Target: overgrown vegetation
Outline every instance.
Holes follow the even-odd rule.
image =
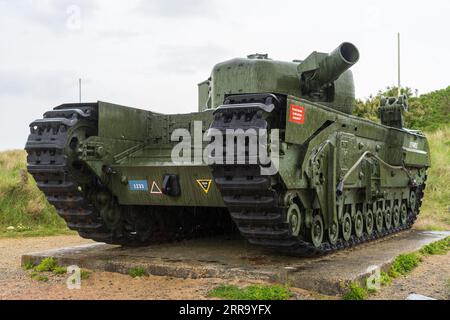
[[[271,286],[265,285],[255,285],[249,286],[245,288],[240,288],[236,286],[232,285],[221,285],[209,292],[208,296],[212,298],[219,298],[229,300],[287,300],[292,297],[292,294],[287,287],[276,285]]]
[[[44,236],[65,233],[70,233],[62,219],[57,214],[55,210],[47,201],[44,196],[38,189],[32,177],[26,171],[26,155],[24,151],[7,151],[0,153],[0,236]]]

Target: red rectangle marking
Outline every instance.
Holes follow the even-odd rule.
[[[290,109],[290,122],[300,124],[304,124],[305,120],[305,108],[297,105],[291,104]]]

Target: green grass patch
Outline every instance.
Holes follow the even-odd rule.
[[[86,270],[82,269],[80,272],[81,281],[82,280],[86,280],[90,278],[91,274],[92,273]]]
[[[35,271],[38,272],[53,272],[55,268],[59,267],[58,266],[56,260],[53,258],[49,257],[42,260],[40,264],[35,267]]]
[[[48,282],[49,280],[49,278],[47,276],[39,274],[38,272],[34,272],[30,274],[30,277],[34,280],[42,282]]]
[[[140,267],[136,267],[129,270],[128,273],[130,276],[134,278],[138,278],[146,276],[147,275],[146,270]]]
[[[421,257],[420,254],[416,253],[411,253],[407,254],[403,254],[398,256],[394,261],[389,271],[389,276],[395,278],[401,275],[406,275],[410,273],[414,268],[418,266],[421,261]]]
[[[368,296],[368,291],[367,289],[360,286],[359,284],[355,283],[351,283],[347,292],[347,293],[344,294],[343,299],[346,300],[366,300]]]
[[[51,272],[56,275],[62,275],[67,273],[67,268],[65,267],[59,266],[54,258],[50,257],[42,260],[40,264],[34,267],[34,271],[38,273],[49,272]]]
[[[389,275],[389,274],[385,272],[381,272],[380,277],[380,282],[381,286],[386,286],[391,284],[392,283],[392,279]]]
[[[22,265],[22,268],[25,270],[33,270],[35,266],[33,262],[29,261],[28,261],[26,262]]]
[[[423,247],[420,251],[421,254],[426,255],[443,255],[447,253],[450,249],[450,237],[447,237],[447,238],[437,242],[432,243]]]
[[[53,269],[53,273],[57,275],[63,275],[67,273],[67,268],[59,266],[57,266]]]
[[[214,298],[219,298],[229,300],[287,300],[291,298],[292,294],[289,289],[283,286],[275,285],[252,285],[245,288],[240,288],[236,286],[232,285],[221,285],[209,292],[208,296]]]

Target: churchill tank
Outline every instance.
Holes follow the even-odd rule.
[[[198,86],[198,112],[182,114],[163,114],[103,102],[64,104],[45,113],[43,118],[30,124],[30,134],[25,148],[28,154],[28,170],[41,190],[70,228],[85,238],[117,245],[141,245],[237,231],[252,244],[290,255],[307,256],[322,255],[384,237],[411,228],[418,216],[424,194],[430,160],[428,142],[423,133],[405,128],[403,119],[408,106],[406,97],[382,97],[379,111],[379,122],[374,122],[352,115],[355,102],[354,80],[350,68],[360,60],[359,50],[347,41],[330,53],[313,52],[305,60],[283,61],[274,60],[265,54],[256,54],[223,62],[214,66],[210,77]]]

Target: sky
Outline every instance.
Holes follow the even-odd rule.
[[[28,133],[28,123],[41,117],[45,111],[63,103],[78,101],[78,79],[83,78],[83,101],[105,101],[165,113],[195,112],[197,108],[197,84],[208,78],[214,64],[235,57],[244,57],[253,53],[268,53],[271,58],[281,60],[305,59],[312,51],[330,52],[345,40],[354,43],[359,49],[361,57],[359,63],[353,67],[357,98],[365,98],[381,89],[397,83],[397,31],[402,35],[402,84],[424,93],[450,86],[449,32],[450,28],[450,1],[440,0],[418,1],[370,0],[366,1],[238,0],[0,0],[0,150],[24,148]]]

